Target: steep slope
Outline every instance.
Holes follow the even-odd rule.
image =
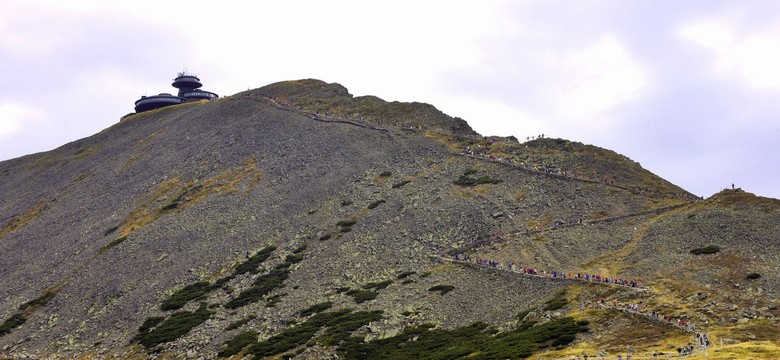
[[[588,324],[568,322],[567,313],[581,320],[599,320],[599,313],[586,310],[596,293],[618,299],[637,295],[631,288],[604,295],[599,285],[578,290],[589,299],[574,300],[580,281],[523,275],[500,269],[449,261],[455,253],[561,271],[593,271],[614,276],[639,277],[666,293],[647,293],[645,302],[663,305],[688,296],[693,289],[725,283],[745,271],[732,269],[731,258],[744,260],[744,270],[761,272],[761,291],[751,289],[750,296],[760,300],[762,321],[770,317],[777,294],[776,258],[762,251],[776,249],[777,203],[726,193],[703,202],[614,153],[562,140],[542,139],[520,144],[477,136],[462,120],[448,117],[429,105],[388,103],[374,97],[354,98],[338,84],[304,80],[280,83],[206,103],[192,103],[129,116],[103,132],[50,151],[0,163],[0,322],[0,355],[64,357],[100,354],[142,358],[159,350],[173,357],[199,353],[211,357],[235,348],[261,356],[286,353],[314,359],[336,351],[345,357],[369,353],[406,336],[440,336],[465,342],[458,347],[434,350],[499,358],[505,349],[523,353],[501,340],[525,336],[523,351],[535,352],[571,342]],[[714,261],[704,261],[688,252],[717,238],[722,251]],[[682,286],[658,265],[685,263],[693,283]],[[718,308],[744,302],[723,300],[707,318],[726,326],[731,323]],[[536,338],[525,330],[555,334],[543,325],[563,329],[560,337]],[[497,153],[473,154],[463,150],[478,145]],[[373,350],[360,347],[364,339],[375,340]],[[458,332],[481,342],[468,344]],[[462,328],[476,322],[486,322],[485,327]],[[716,283],[706,274],[721,271]],[[549,170],[551,158],[560,168]]]

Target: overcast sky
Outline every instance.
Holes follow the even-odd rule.
[[[780,197],[780,1],[571,1],[246,1],[25,1],[0,0],[0,161],[50,149],[93,134],[117,122],[140,96],[175,91],[170,85],[177,72],[185,69],[200,76],[206,90],[228,95],[278,81],[311,78],[340,83],[356,95],[376,95],[388,101],[417,101],[430,103],[451,116],[462,117],[482,135],[514,135],[520,139],[539,134],[592,144],[622,153],[653,172],[698,195],[709,196],[733,184],[761,196]]]

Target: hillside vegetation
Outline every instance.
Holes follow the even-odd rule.
[[[778,358],[777,301],[780,290],[780,202],[736,189],[701,200],[616,152],[563,139],[482,137],[461,119],[449,117],[428,104],[388,102],[372,96],[354,97],[343,86],[312,79],[277,83],[210,102],[191,103],[128,116],[107,130],[50,151],[0,162],[0,358],[242,358],[379,358],[520,358],[670,354],[696,341],[695,332],[705,332],[714,345],[691,356],[702,358]]]

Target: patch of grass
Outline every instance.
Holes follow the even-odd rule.
[[[434,292],[439,291],[440,295],[444,295],[449,292],[453,290],[454,290],[455,287],[451,285],[437,285],[428,289],[428,291]]]
[[[477,173],[477,170],[471,168],[464,171],[463,176],[467,176],[472,175]]]
[[[300,246],[293,251],[293,254],[299,254],[306,250],[308,245],[304,244]]]
[[[328,240],[333,236],[330,234],[326,234],[319,237],[320,242],[321,241],[325,241]]]
[[[405,271],[398,274],[397,279],[404,279],[412,275],[416,274],[416,272],[414,271]]]
[[[419,277],[421,278],[425,278],[431,275],[433,273],[429,272],[424,272],[420,273]]]
[[[544,310],[548,311],[552,311],[560,309],[569,303],[566,298],[566,290],[564,289],[558,293],[552,298],[545,303]]]
[[[164,311],[171,310],[175,310],[179,309],[185,305],[190,301],[204,298],[213,288],[209,282],[202,281],[187,286],[175,292],[167,299],[160,304],[160,309]]]
[[[26,317],[21,313],[16,313],[9,318],[4,321],[0,326],[0,337],[1,337],[9,333],[14,329],[20,326],[26,322]]]
[[[299,316],[305,317],[313,314],[322,312],[331,308],[333,303],[330,301],[326,301],[328,302],[324,302],[316,304],[315,304],[299,312]]]
[[[254,331],[247,331],[237,335],[232,339],[224,343],[225,348],[218,353],[218,357],[229,357],[236,354],[240,353],[243,349],[252,344],[256,343],[258,334]]]
[[[106,236],[116,231],[119,227],[119,225],[112,227],[106,230],[104,234],[104,236]]]
[[[694,255],[707,254],[712,254],[716,253],[720,251],[719,247],[715,245],[708,245],[707,247],[693,249],[689,252]]]
[[[340,227],[340,232],[342,233],[346,233],[352,231],[352,227],[342,227],[341,229]]]
[[[401,181],[392,185],[392,188],[395,189],[400,188],[406,185],[412,181],[410,180],[404,180],[402,181]]]
[[[374,202],[373,202],[366,207],[369,209],[373,209],[386,202],[385,200],[379,200]]]
[[[403,285],[410,284],[416,282],[412,279],[407,279],[409,278],[405,279],[400,283]]]
[[[19,310],[22,311],[32,308],[43,306],[49,302],[57,293],[54,291],[46,291],[44,294],[34,299],[24,303],[20,305]]]
[[[346,294],[352,297],[356,303],[362,303],[374,299],[378,296],[378,292],[369,290],[352,289],[346,292]]]
[[[335,289],[336,293],[343,293],[348,291],[351,289],[348,287],[339,287]]]
[[[746,279],[751,280],[753,280],[761,278],[761,275],[755,272],[751,273],[746,276]]]
[[[186,334],[192,329],[209,319],[215,313],[208,310],[205,306],[202,306],[194,312],[185,311],[172,314],[170,318],[159,323],[159,325],[145,322],[139,330],[136,340],[148,350],[160,344],[173,341]]]
[[[384,171],[378,175],[381,177],[388,177],[392,176],[392,172],[388,171]]]
[[[344,207],[349,206],[353,204],[353,201],[351,200],[344,200],[341,202],[341,206]]]

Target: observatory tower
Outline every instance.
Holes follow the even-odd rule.
[[[177,74],[172,86],[178,89],[178,97],[167,93],[162,93],[158,95],[148,96],[143,96],[135,102],[135,109],[136,113],[147,111],[167,106],[179,104],[189,101],[208,100],[213,100],[219,98],[216,93],[211,92],[200,89],[202,85],[199,78],[193,74],[189,74],[182,72]]]

